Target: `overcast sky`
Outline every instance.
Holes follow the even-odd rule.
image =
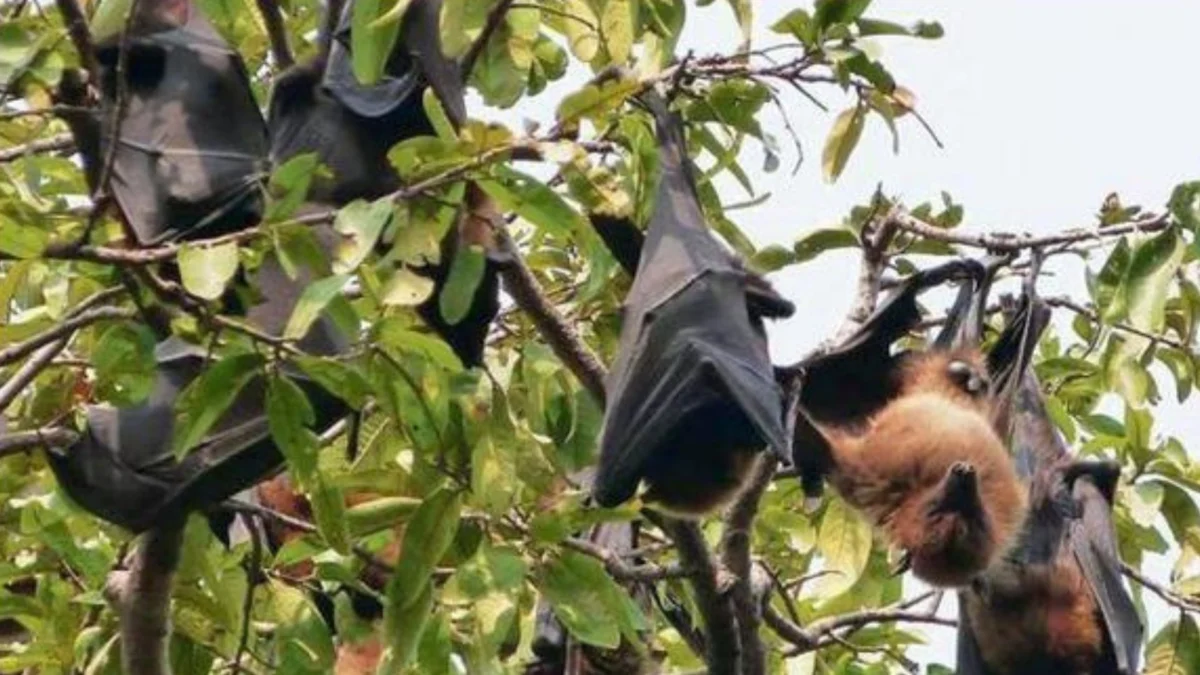
[[[732,215],[757,244],[790,244],[808,229],[837,222],[854,205],[867,200],[877,184],[910,204],[936,199],[943,189],[966,206],[965,231],[996,229],[1045,233],[1093,223],[1096,210],[1107,193],[1118,190],[1124,202],[1159,209],[1176,183],[1200,177],[1200,91],[1195,74],[1200,5],[1196,0],[1008,0],[1004,2],[875,0],[867,15],[894,20],[936,19],[944,25],[947,36],[937,41],[892,38],[879,40],[884,60],[898,82],[916,93],[920,109],[946,146],[940,150],[912,120],[901,122],[901,152],[894,156],[884,124],[873,118],[838,184],[828,185],[821,179],[819,151],[833,119],[795,94],[785,98],[791,120],[804,141],[807,159],[794,177],[789,170],[796,157],[785,154],[780,172],[763,174],[756,149],[748,152],[744,164],[758,190],[773,194],[765,204]],[[835,329],[852,297],[858,260],[851,254],[833,254],[774,276],[773,281],[799,307],[796,316],[771,328],[772,350],[778,362],[797,359]],[[703,8],[689,7],[688,28],[679,50],[694,49],[697,55],[733,49],[740,38],[726,2]],[[1200,398],[1175,406],[1172,383],[1163,389],[1172,398],[1156,412],[1157,432],[1177,436],[1195,451],[1200,439]],[[548,121],[551,101],[580,83],[581,73],[503,116]],[[1082,267],[1068,263],[1054,266],[1055,276],[1040,283],[1044,294],[1072,293],[1084,298]],[[776,40],[766,28],[796,2],[756,1],[756,47]],[[953,634],[930,630],[931,644],[913,654],[920,661],[953,665]],[[834,113],[848,103],[833,92],[816,91]],[[1153,561],[1147,571],[1164,579],[1174,559]],[[743,202],[746,195],[733,185],[723,190],[725,203]],[[1148,600],[1153,625],[1169,615],[1161,604]],[[783,127],[774,115],[766,122],[782,139]]]

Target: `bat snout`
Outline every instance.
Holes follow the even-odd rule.
[[[931,515],[943,513],[958,513],[964,515],[969,515],[980,511],[977,471],[973,465],[967,462],[960,461],[954,463],[947,471],[940,494],[933,504],[931,511]]]

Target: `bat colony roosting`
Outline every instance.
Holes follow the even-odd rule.
[[[711,235],[698,196],[683,126],[659,92],[640,96],[657,133],[661,166],[656,206],[646,228],[604,215],[592,221],[632,279],[618,351],[610,377],[592,495],[598,507],[615,507],[639,494],[653,508],[686,518],[708,514],[735,497],[764,450],[796,471],[807,494],[817,495],[826,481],[903,555],[902,566],[931,585],[958,589],[961,600],[958,670],[965,675],[1024,673],[1134,673],[1143,630],[1120,576],[1111,511],[1118,466],[1074,461],[1048,419],[1029,361],[1049,314],[1029,285],[989,352],[983,350],[983,309],[996,265],[960,260],[911,275],[849,338],[796,365],[772,368],[763,320],[789,317],[795,309]],[[439,42],[440,1],[412,1],[384,77],[370,87],[357,82],[351,68],[348,2],[325,52],[276,78],[265,124],[252,96],[245,66],[190,2],[144,2],[131,35],[127,76],[128,110],[114,139],[101,128],[116,103],[116,42],[98,44],[103,104],[96,115],[66,114],[93,185],[108,152],[115,152],[110,188],[133,246],[210,237],[255,225],[263,215],[262,182],[271,167],[303,153],[315,153],[331,174],[315,179],[307,199],[325,207],[386,196],[402,187],[386,152],[403,139],[435,133],[421,100],[431,88],[456,127],[467,119],[459,64],[443,55]],[[51,465],[66,492],[95,515],[134,531],[214,507],[279,471],[283,461],[268,430],[261,381],[247,386],[198,448],[179,461],[171,448],[175,401],[207,364],[205,348],[164,333],[155,351],[159,377],[147,401],[132,407],[89,406],[86,431],[75,446],[49,454]],[[441,242],[441,260],[420,270],[435,282],[435,293],[417,312],[469,367],[482,364],[485,338],[497,311],[500,265],[472,212],[479,194],[468,189],[468,198]],[[327,260],[293,278],[273,255],[244,281],[256,294],[228,293],[221,306],[264,333],[279,336],[308,280],[326,273]],[[436,301],[452,261],[466,245],[488,250],[487,267],[465,318],[452,324],[440,314]],[[924,290],[952,282],[963,285],[946,326],[925,350],[895,351],[922,318],[916,298]],[[324,430],[351,412],[350,407],[297,370],[293,373],[313,406],[313,429]],[[297,345],[313,355],[336,355],[349,349],[347,334],[327,312]],[[561,672],[562,628],[543,610],[535,672]],[[259,499],[288,513],[302,507],[278,478],[259,490]],[[594,532],[617,548],[633,549],[634,528]],[[326,224],[312,228],[328,259],[337,234]],[[780,383],[795,387],[799,399],[790,407]],[[157,273],[171,281],[179,272],[166,266]]]

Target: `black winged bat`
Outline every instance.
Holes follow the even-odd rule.
[[[1013,411],[1001,428],[1009,436],[1019,471],[1028,484],[1028,513],[1015,547],[960,594],[957,672],[961,675],[1055,675],[1132,675],[1137,672],[1144,628],[1122,581],[1111,509],[1120,467],[1115,462],[1073,459],[1048,415],[1036,376],[1026,368],[1003,371],[997,379],[998,396],[1006,396]],[[1030,283],[1006,334],[1034,343],[1047,322],[1048,310],[1034,295]]]
[[[315,152],[332,173],[331,179],[316,178],[308,196],[312,201],[341,206],[356,199],[378,199],[402,187],[386,155],[399,141],[435,132],[423,106],[423,95],[428,87],[435,92],[452,124],[459,126],[466,120],[463,83],[457,63],[443,54],[440,44],[440,0],[414,0],[404,12],[399,38],[379,82],[369,86],[359,82],[351,69],[350,26],[354,2],[346,3],[327,54],[319,54],[311,62],[294,67],[276,80],[268,110],[272,161],[277,164],[303,153]],[[485,339],[498,308],[500,256],[495,255],[485,227],[481,226],[474,214],[482,208],[479,190],[469,187],[459,226],[451,230],[441,242],[440,263],[416,270],[435,281],[434,295],[416,309],[423,319],[451,346],[466,366],[481,364]],[[482,246],[488,254],[485,269],[466,316],[452,325],[441,316],[438,299],[449,275],[451,262],[463,246]]]
[[[635,278],[624,305],[624,321],[616,361],[607,382],[608,400],[600,443],[600,462],[592,493],[599,506],[610,507],[632,498],[643,480],[648,484],[647,500],[668,511],[687,516],[710,511],[736,493],[758,453],[766,446],[786,462],[790,454],[782,423],[781,394],[772,376],[762,318],[790,315],[792,304],[751,284],[739,260],[717,241],[705,224],[680,123],[655,93],[643,99],[654,115],[660,149],[661,178],[656,202]],[[773,302],[758,300],[763,294]]]
[[[205,364],[207,350],[172,336],[157,345],[155,355],[158,366],[156,383],[146,402],[122,408],[96,404],[86,409],[87,427],[75,445],[48,453],[49,463],[64,491],[84,508],[103,519],[136,532],[215,505],[266,477],[284,462],[270,435],[264,405],[264,382],[257,378],[249,383],[202,442],[179,462],[173,453],[174,407],[181,391],[200,374]],[[247,313],[245,321],[267,334],[280,334],[309,278],[305,273],[293,281],[274,257],[266,259],[250,280],[262,297]],[[290,373],[306,393],[315,412],[315,430],[327,428],[350,411],[342,401],[297,373]],[[298,345],[311,354],[330,355],[343,352],[349,344],[329,316],[321,316]],[[332,247],[332,230],[319,229]]]
[[[976,261],[955,261],[912,276],[842,345],[792,368],[803,378],[794,447],[802,479],[809,490],[826,476],[844,499],[865,514],[904,555],[904,563],[921,579],[938,586],[962,586],[991,563],[1011,542],[1021,521],[1023,495],[1009,456],[993,426],[988,363],[979,346],[980,318],[990,279],[989,271]],[[963,275],[969,276],[950,314],[951,320],[928,350],[891,353],[892,344],[920,321],[916,295],[923,289]]]
[[[239,53],[229,47],[190,0],[141,3],[130,35],[124,83],[117,84],[119,34],[98,41],[95,54],[100,65],[101,105],[98,114],[71,112],[63,114],[77,141],[90,183],[95,188],[111,145],[117,143],[108,187],[136,244],[145,246],[171,240],[217,236],[257,223],[262,209],[262,180],[265,176],[268,147],[267,131]],[[115,140],[108,137],[119,89],[125,92],[127,103]]]

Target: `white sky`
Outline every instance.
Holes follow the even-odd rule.
[[[780,171],[763,175],[757,150],[750,151],[743,163],[758,190],[773,193],[765,204],[732,215],[757,244],[790,244],[806,230],[838,221],[853,205],[866,202],[878,183],[913,206],[947,191],[966,208],[965,231],[999,229],[1043,233],[1094,223],[1093,215],[1107,193],[1118,190],[1124,202],[1160,210],[1175,183],[1200,178],[1200,87],[1195,79],[1200,3],[1193,0],[1007,0],[1003,2],[875,0],[867,15],[906,22],[930,18],[942,22],[947,35],[937,42],[893,37],[879,40],[885,62],[899,83],[917,93],[918,106],[946,145],[939,150],[913,120],[901,121],[901,154],[893,156],[890,137],[880,120],[872,119],[839,183],[829,186],[820,177],[820,150],[833,119],[795,94],[783,94],[790,118],[805,144],[806,161],[795,177],[789,172],[795,158],[774,112],[765,123],[779,135],[785,153]],[[771,328],[772,350],[778,363],[797,359],[835,329],[853,295],[857,261],[851,253],[831,254],[773,276],[778,289],[797,304],[797,316]],[[707,8],[689,7],[688,28],[679,52],[692,48],[699,55],[733,49],[740,38],[730,9],[720,1]],[[1195,396],[1183,406],[1174,405],[1174,383],[1164,382],[1167,401],[1156,410],[1157,431],[1200,444],[1200,417]],[[548,123],[554,100],[579,84],[584,73],[574,73],[544,94],[503,115],[511,121],[523,116]],[[1081,266],[1059,263],[1040,287],[1044,294],[1070,293],[1085,299]],[[911,653],[920,662],[954,663],[952,630],[929,631],[931,644]],[[766,28],[797,2],[756,1],[756,47],[775,41]],[[848,103],[833,92],[813,89],[835,114]],[[1147,595],[1153,629],[1168,615],[1163,605]],[[1152,561],[1146,571],[1165,580],[1172,559]],[[746,194],[732,184],[723,191],[725,203],[743,202]]]

